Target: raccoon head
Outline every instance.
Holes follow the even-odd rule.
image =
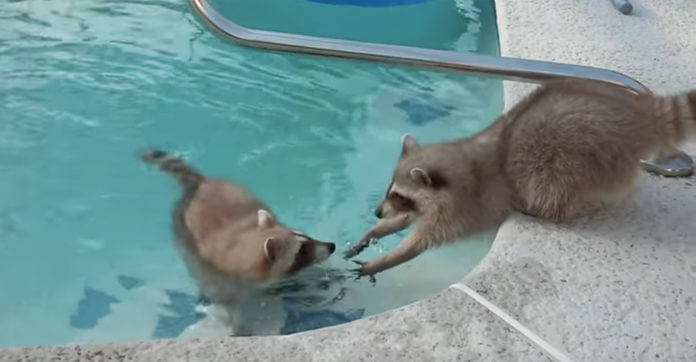
[[[418,216],[428,212],[437,207],[439,198],[443,197],[442,191],[447,185],[447,181],[444,177],[434,166],[428,152],[424,152],[426,148],[421,148],[412,136],[406,135],[402,138],[402,148],[398,163],[392,177],[384,199],[374,212],[379,219],[384,218],[388,219],[398,217],[405,218],[410,225]]]
[[[262,231],[265,238],[263,242],[263,251],[266,261],[270,268],[270,276],[273,278],[282,278],[289,277],[310,266],[325,261],[335,250],[335,244],[316,240],[299,231],[286,228],[276,221],[275,217],[269,212],[265,210],[258,210],[258,223],[257,228]]]

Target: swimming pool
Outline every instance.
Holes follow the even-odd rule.
[[[0,346],[14,346],[119,341],[178,337],[184,328],[196,322],[195,288],[171,242],[170,209],[179,192],[172,181],[141,164],[134,155],[138,148],[156,146],[179,152],[206,173],[248,184],[288,224],[338,244],[340,250],[327,263],[269,292],[274,301],[282,296],[287,317],[278,332],[289,333],[347,321],[410,303],[436,292],[464,276],[489,249],[490,234],[428,254],[380,276],[377,287],[348,279],[344,270],[353,266],[339,255],[373,223],[372,210],[382,196],[399,150],[400,135],[408,131],[427,143],[472,134],[491,122],[502,108],[502,86],[499,80],[327,59],[261,52],[237,47],[211,34],[197,19],[184,1],[130,1],[50,2],[29,0],[0,3],[0,298]],[[401,5],[367,7],[297,0],[244,1],[218,1],[220,11],[244,25],[265,29],[425,47],[498,53],[494,17],[490,1],[434,0]],[[372,258],[400,241],[396,235],[365,251],[363,258]],[[437,17],[429,29],[422,20]]]

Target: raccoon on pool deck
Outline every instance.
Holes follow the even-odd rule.
[[[514,211],[557,222],[563,222],[593,212],[605,202],[629,189],[640,168],[640,160],[662,147],[676,144],[693,135],[696,128],[696,91],[668,97],[636,93],[617,85],[590,80],[562,79],[545,83],[499,118],[489,127],[473,137],[421,147],[412,137],[405,135],[402,141],[402,151],[385,197],[375,212],[379,222],[345,255],[352,258],[369,245],[369,241],[400,231],[414,224],[414,230],[394,251],[378,259],[359,264],[358,275],[373,275],[412,259],[427,249],[448,243],[499,224]]]
[[[229,308],[233,329],[243,329],[243,316],[235,309],[254,287],[294,275],[303,269],[327,259],[335,250],[335,244],[318,241],[298,231],[290,229],[281,224],[263,203],[256,198],[246,189],[230,182],[208,179],[177,157],[160,150],[151,150],[141,154],[142,160],[156,165],[163,171],[173,176],[182,188],[183,194],[173,212],[173,223],[179,249],[191,275],[198,283],[202,295],[212,302]]]

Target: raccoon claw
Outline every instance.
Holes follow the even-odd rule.
[[[350,249],[345,253],[345,259],[348,259],[358,255],[359,254],[366,248],[369,246],[371,241],[375,242],[377,240],[373,238],[363,238]]]
[[[344,259],[349,259],[361,253],[368,245],[368,243],[366,243],[360,242],[347,251],[344,255]]]
[[[355,279],[353,280],[357,281],[363,276],[366,274],[362,274],[359,269],[354,269],[353,271],[357,273],[357,275]],[[369,275],[369,280],[373,285],[376,284],[376,279],[373,275]]]
[[[358,280],[362,277],[366,275],[369,277],[369,281],[373,284],[375,284],[376,280],[375,276],[371,274],[365,273],[364,268],[366,262],[359,261],[353,260],[353,262],[361,266],[360,267],[360,268],[351,269],[350,271],[356,274],[356,278],[353,280]]]

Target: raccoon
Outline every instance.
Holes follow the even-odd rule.
[[[402,150],[383,201],[376,210],[377,224],[346,254],[347,258],[355,256],[368,246],[370,241],[402,230],[412,225],[414,229],[394,251],[378,259],[364,263],[359,261],[358,276],[375,274],[410,260],[426,250],[498,225],[515,211],[555,222],[564,222],[593,212],[609,200],[629,189],[640,168],[640,160],[661,148],[673,146],[693,134],[696,127],[696,91],[668,97],[636,93],[617,85],[592,80],[562,79],[548,82],[539,87],[490,126],[472,137],[421,147],[412,136],[406,135],[402,140]]]
[[[327,259],[335,250],[335,243],[318,241],[299,231],[290,229],[279,222],[269,208],[243,187],[230,182],[208,179],[181,159],[160,150],[152,150],[141,153],[142,159],[174,177],[183,190],[182,195],[173,212],[173,223],[178,247],[192,277],[198,282],[202,299],[231,308],[230,318],[236,314],[233,310],[252,290],[265,284],[293,276],[303,269]],[[237,315],[232,322],[239,330],[241,317]]]

